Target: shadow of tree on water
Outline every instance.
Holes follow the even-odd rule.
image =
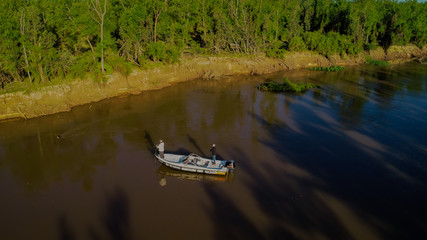
[[[204,188],[210,200],[212,200],[213,206],[212,208],[206,207],[205,208],[208,214],[213,220],[212,222],[215,224],[214,229],[215,239],[262,239],[262,235],[257,229],[255,225],[248,219],[246,217],[233,202],[232,200],[228,198],[220,192],[214,190],[208,183],[204,184]]]
[[[290,233],[286,226],[291,226],[310,233],[314,233],[329,239],[419,239],[427,234],[427,209],[425,203],[427,199],[427,191],[424,184],[427,180],[426,175],[422,175],[416,167],[407,165],[402,170],[397,164],[392,154],[384,152],[361,151],[357,143],[335,134],[322,132],[320,136],[324,140],[320,143],[316,138],[292,131],[283,124],[273,128],[266,128],[269,132],[270,139],[258,139],[262,143],[273,150],[278,160],[285,167],[279,168],[268,163],[264,164],[254,165],[254,159],[239,163],[239,168],[250,176],[245,182],[265,214],[274,220],[268,234],[273,237],[279,233],[283,234]],[[402,171],[413,177],[415,181],[406,180],[390,170],[390,166],[397,171]],[[235,149],[234,158],[238,159],[250,159],[241,151]],[[255,117],[261,124],[265,123],[261,116]],[[268,171],[268,176],[261,174]],[[416,175],[410,174],[416,171]]]
[[[146,142],[147,150],[151,152],[153,152],[154,151],[156,147],[153,141],[150,133],[146,130],[143,132],[145,133],[144,137]]]
[[[108,197],[107,204],[107,215],[104,220],[105,227],[108,231],[113,239],[129,240],[133,238],[130,237],[130,215],[129,202],[128,198],[122,190],[117,189],[114,193]]]
[[[206,156],[204,152],[200,147],[200,146],[195,139],[188,134],[187,135],[188,141],[203,155],[201,156]]]
[[[244,180],[244,184],[248,186],[261,209],[270,218],[269,227],[265,233],[267,239],[302,239],[292,229],[298,228],[301,231],[316,232],[330,239],[351,239],[348,233],[344,230],[337,228],[340,224],[339,220],[335,218],[333,213],[324,204],[311,200],[316,197],[310,191],[304,190],[310,187],[310,182],[303,179],[298,179],[294,177],[290,176],[288,172],[281,172],[274,166],[262,163],[255,165],[252,160],[239,162],[239,171],[245,171],[251,177]],[[235,159],[251,159],[244,152],[239,149],[235,149],[231,154]],[[269,175],[261,173],[264,169]]]
[[[58,220],[59,232],[59,239],[62,240],[72,240],[76,239],[76,238],[72,230],[67,221],[66,217],[63,215],[61,216],[60,216]]]
[[[88,237],[94,240],[105,239],[105,236],[108,236],[108,239],[119,240],[130,240],[134,239],[131,234],[132,234],[130,220],[130,213],[129,200],[127,196],[121,189],[117,188],[111,195],[107,196],[107,202],[105,210],[105,213],[101,214],[101,220],[102,232],[97,231],[93,226],[89,226],[87,230]],[[58,220],[59,234],[59,239],[64,240],[68,240],[77,239],[65,216],[60,216]]]

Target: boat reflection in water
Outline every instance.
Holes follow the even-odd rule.
[[[164,186],[167,184],[166,177],[173,177],[184,180],[202,181],[215,182],[224,182],[233,181],[234,177],[234,173],[232,172],[231,172],[224,176],[220,175],[210,175],[198,173],[193,173],[180,171],[178,170],[172,169],[164,165],[162,165],[157,169],[156,174],[159,180],[159,185]]]

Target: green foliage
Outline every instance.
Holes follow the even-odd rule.
[[[311,83],[293,83],[288,80],[285,78],[283,83],[282,84],[270,81],[258,85],[257,89],[262,91],[283,92],[302,93],[312,88],[318,88],[319,86],[315,84]]]
[[[331,66],[329,67],[316,67],[308,68],[309,70],[322,71],[341,71],[345,69],[345,67],[341,66]]]
[[[276,58],[283,58],[285,54],[286,50],[284,49],[279,48],[279,49],[274,48],[270,48],[266,50],[266,55],[267,57]]]
[[[150,59],[154,61],[158,61],[170,63],[177,62],[179,58],[180,53],[180,49],[178,47],[170,46],[161,41],[157,42],[155,42],[151,43],[148,47],[148,55]]]
[[[372,65],[381,66],[385,66],[389,65],[389,62],[385,61],[375,60],[370,57],[367,57],[365,61],[365,63]]]
[[[334,54],[338,54],[342,55],[347,54],[354,55],[358,53],[362,50],[361,46],[356,45],[352,43],[351,37],[332,32],[326,34],[322,34],[319,32],[307,32],[305,35],[305,41],[309,50],[317,51],[317,52],[328,57]]]
[[[69,68],[69,72],[72,77],[79,78],[83,78],[87,75],[86,74],[92,71],[93,71],[95,63],[93,59],[93,54],[90,52],[86,52],[86,53],[81,55],[77,58],[71,60],[71,65]]]
[[[2,87],[16,82],[27,81],[35,85],[48,83],[58,78],[82,78],[88,75],[105,75],[110,71],[129,72],[133,65],[141,67],[177,62],[182,53],[223,54],[252,54],[265,53],[268,57],[283,58],[287,51],[300,51],[309,50],[317,52],[327,57],[337,54],[344,56],[357,54],[364,50],[370,50],[380,47],[387,49],[391,44],[400,45],[413,44],[421,48],[427,44],[427,3],[410,0],[405,1],[373,0],[354,1],[346,0],[333,1],[329,0],[289,0],[285,1],[267,0],[222,1],[218,0],[84,0],[1,0],[0,6],[0,83]]]
[[[131,74],[132,69],[132,65],[124,59],[116,55],[109,55],[111,56],[107,56],[106,63],[107,61],[107,66],[111,66],[112,69],[111,70],[115,72],[117,72],[125,76],[127,76]]]
[[[292,38],[289,43],[288,50],[293,51],[298,51],[307,50],[306,45],[302,37],[298,36],[296,36]]]

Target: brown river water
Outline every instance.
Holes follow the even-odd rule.
[[[349,67],[341,72],[317,72],[306,70],[287,71],[263,76],[233,76],[216,79],[191,81],[160,90],[145,92],[139,95],[112,99],[75,108],[70,112],[33,119],[0,123],[0,239],[307,239],[425,239],[427,231],[427,65],[411,63],[382,67],[367,66]],[[225,177],[220,177],[175,171],[161,165],[153,156],[154,146],[162,138],[165,142],[166,152],[184,154],[193,152],[210,158],[209,148],[215,142],[219,159],[234,159],[237,165],[235,172]],[[294,82],[314,82],[322,87],[299,95],[260,92],[255,87],[268,79],[281,82],[285,77]]]

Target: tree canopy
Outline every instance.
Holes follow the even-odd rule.
[[[127,64],[142,66],[149,61],[169,63],[177,61],[181,53],[223,53],[254,54],[263,53],[272,57],[281,57],[287,51],[311,50],[327,56],[335,53],[351,55],[367,50],[379,47],[386,49],[391,45],[401,45],[414,44],[422,48],[427,42],[427,2],[421,3],[414,0],[400,2],[389,0],[190,0],[1,0],[0,6],[0,82],[2,87],[11,82],[28,80],[33,83],[47,82],[54,78],[83,77],[88,73],[103,75],[114,70],[119,71]]]

